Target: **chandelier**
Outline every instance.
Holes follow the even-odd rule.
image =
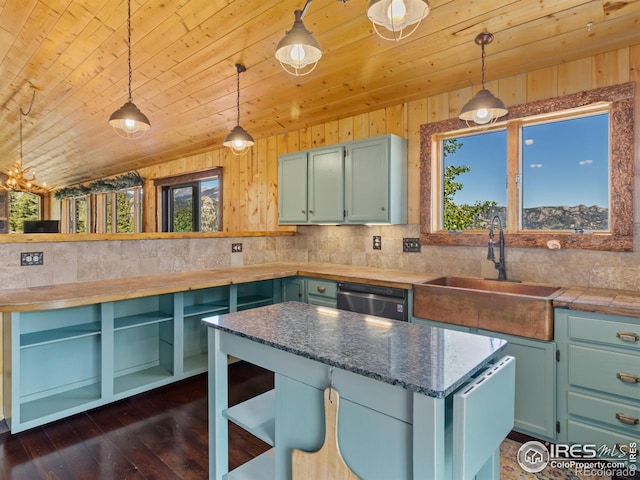
[[[34,184],[36,177],[35,171],[30,167],[23,168],[22,164],[23,150],[23,139],[22,118],[30,113],[32,108],[35,97],[35,88],[33,94],[29,108],[26,112],[20,107],[19,137],[20,153],[18,160],[15,161],[13,167],[5,175],[4,182],[0,185],[0,189],[7,191],[12,191],[38,193],[43,194],[48,192],[45,182],[42,187]]]

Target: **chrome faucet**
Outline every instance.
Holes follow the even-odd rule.
[[[491,225],[490,224],[488,247],[487,259],[493,261],[495,268],[499,271],[498,278],[499,281],[506,281],[505,257],[504,246],[505,246],[503,229],[500,217],[496,215],[492,218]],[[499,229],[499,260],[495,261],[494,246],[494,224],[497,218]]]

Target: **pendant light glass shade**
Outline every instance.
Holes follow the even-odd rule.
[[[489,90],[485,88],[485,46],[493,41],[493,34],[485,32],[478,35],[474,42],[482,47],[482,89],[469,101],[463,106],[459,116],[460,119],[465,121],[468,125],[472,122],[481,125],[495,122],[499,118],[507,114],[508,110],[503,102],[492,94]]]
[[[128,101],[110,116],[109,123],[118,135],[124,138],[133,139],[141,137],[150,127],[149,119],[142,113],[132,101],[132,78],[131,55],[131,2],[128,0],[128,15],[127,19],[128,39]]]
[[[375,32],[383,39],[398,41],[409,36],[417,29],[421,22],[430,12],[430,7],[427,0],[371,0],[367,12],[367,16],[373,24]]]
[[[239,81],[240,73],[246,71],[246,67],[240,64],[236,64],[237,76],[237,124],[225,138],[223,142],[223,146],[230,148],[233,153],[237,155],[244,154],[255,143],[253,137],[240,126],[240,109],[239,104],[240,86]]]
[[[284,70],[293,75],[298,76],[306,75],[313,71],[322,56],[322,52],[319,44],[310,31],[306,29],[302,21],[304,10],[297,10],[294,12],[295,18],[293,26],[280,41],[276,48],[275,57],[277,58]],[[305,8],[306,9],[310,1]]]

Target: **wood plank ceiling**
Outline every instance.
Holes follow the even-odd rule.
[[[58,187],[112,175],[220,147],[226,134],[236,124],[236,63],[243,63],[248,69],[241,76],[241,125],[257,139],[480,83],[480,49],[473,40],[482,30],[494,33],[495,41],[487,47],[486,74],[487,81],[640,43],[640,1],[564,0],[430,0],[432,11],[413,35],[397,43],[378,38],[366,16],[367,0],[313,0],[303,20],[307,28],[313,32],[325,53],[315,71],[306,77],[293,77],[284,72],[274,57],[275,45],[293,25],[294,10],[303,8],[305,0],[132,0],[132,37],[133,101],[149,118],[153,127],[141,140],[119,139],[107,122],[109,116],[127,100],[127,0],[0,0],[0,171],[7,171],[19,157],[19,108],[28,109],[33,89],[36,93],[32,111],[23,120],[23,166],[35,167],[38,181]]]

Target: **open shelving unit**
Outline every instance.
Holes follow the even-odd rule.
[[[168,383],[174,373],[174,320],[173,295],[159,295],[113,302],[113,394],[117,396],[130,392],[136,392],[154,384]]]
[[[183,293],[183,303],[182,307],[183,327],[182,349],[183,353],[183,372],[191,374],[201,373],[207,371],[207,332],[201,321],[205,317],[227,313],[230,311],[230,295],[228,286],[216,287],[189,291]]]
[[[3,357],[6,367],[3,378],[5,418],[13,434],[207,371],[207,329],[202,323],[202,318],[279,302],[277,279],[132,298],[75,307],[54,308],[47,310],[2,313],[4,339]],[[241,419],[244,415],[231,412],[231,416]]]
[[[75,411],[89,408],[101,400],[101,361],[102,345],[101,310],[99,304],[53,311],[26,312],[15,314],[11,321],[11,331],[18,331],[16,348],[11,349],[12,363],[19,362],[20,368],[12,373],[19,378],[18,384],[13,386],[17,415],[20,422],[28,424],[61,412],[75,413]],[[88,358],[88,361],[79,362],[76,358]]]
[[[260,395],[256,396],[223,411],[223,416],[266,443],[272,447],[275,447],[275,411],[276,405],[275,390],[273,389]],[[223,476],[226,480],[244,480],[273,479],[275,475],[275,448],[272,448]]]

